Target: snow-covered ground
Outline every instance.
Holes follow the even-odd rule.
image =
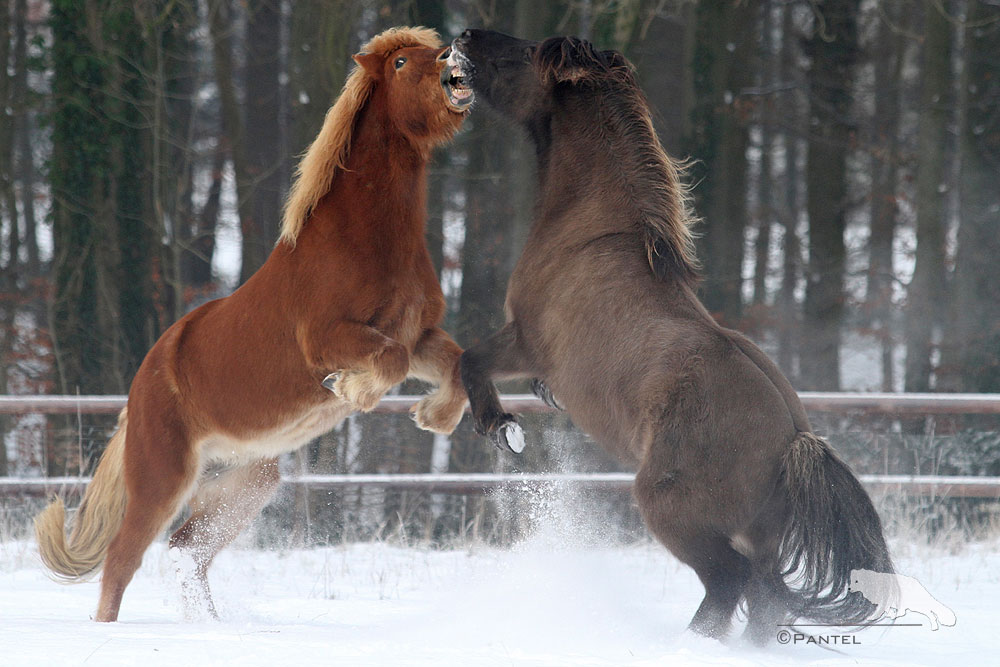
[[[757,650],[735,641],[723,645],[684,631],[703,593],[695,576],[655,544],[623,547],[582,545],[559,531],[545,530],[509,550],[475,546],[450,551],[374,543],[291,551],[265,551],[236,547],[222,553],[210,573],[221,622],[184,619],[171,559],[162,543],[155,543],[126,593],[118,624],[98,624],[88,620],[97,603],[98,583],[61,586],[44,576],[31,541],[0,541],[0,665],[423,665],[795,665],[800,664],[967,665],[994,664],[1000,649],[1000,550],[997,543],[966,545],[953,549],[893,545],[900,571],[918,579],[936,598],[956,612],[957,624],[932,631],[925,616],[911,613],[897,621],[921,625],[866,629],[832,651],[798,641]]]

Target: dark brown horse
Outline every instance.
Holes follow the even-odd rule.
[[[205,572],[215,556],[255,517],[280,482],[276,458],[327,431],[354,410],[371,410],[388,389],[412,375],[440,386],[415,406],[414,418],[421,428],[448,433],[460,422],[466,401],[459,374],[460,348],[438,327],[446,306],[424,241],[426,167],[431,151],[458,130],[472,97],[453,77],[437,35],[427,29],[394,29],[374,37],[355,58],[358,64],[301,163],[285,212],[280,240],[264,266],[231,296],[200,306],[169,328],[148,353],[130,388],[128,404],[80,505],[68,541],[64,533],[64,507],[58,500],[36,518],[36,533],[43,562],[60,578],[74,582],[104,567],[97,621],[116,621],[123,594],[150,543],[186,503],[192,515],[169,541],[179,557],[186,603],[199,603],[214,615]]]
[[[707,593],[689,627],[716,639],[727,635],[736,606],[745,601],[748,612],[747,637],[759,644],[774,636],[776,625],[799,617],[825,623],[858,624],[873,610],[861,596],[847,593],[851,569],[893,571],[878,516],[861,485],[826,442],[814,435],[798,397],[776,366],[748,338],[717,325],[694,294],[697,271],[690,228],[692,220],[677,166],[665,154],[653,129],[648,106],[624,57],[573,38],[553,38],[537,44],[489,31],[467,30],[455,41],[453,57],[465,68],[476,94],[525,129],[536,147],[539,187],[535,222],[507,289],[505,327],[462,355],[462,374],[477,428],[498,445],[520,450],[520,430],[511,414],[504,413],[491,380],[498,377],[536,378],[536,393],[565,407],[576,424],[615,454],[638,465],[634,493],[648,527],[671,552],[695,570]]]

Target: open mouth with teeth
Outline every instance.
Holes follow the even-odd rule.
[[[466,80],[468,75],[462,62],[456,56],[456,52],[451,49],[441,74],[441,84],[449,104],[455,112],[463,112],[468,109],[474,100],[475,95],[472,90],[467,84]]]

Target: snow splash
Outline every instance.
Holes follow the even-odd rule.
[[[495,557],[492,568],[469,578],[446,604],[457,608],[451,617],[480,628],[468,632],[481,633],[482,623],[499,623],[498,636],[518,636],[521,647],[566,656],[606,653],[610,642],[623,662],[631,654],[662,650],[666,641],[683,633],[688,618],[673,611],[667,583],[678,575],[678,566],[659,546],[643,540],[623,557],[621,515],[610,507],[621,495],[581,491],[577,484],[556,482],[539,486],[512,483],[490,495],[500,516],[500,523],[521,536],[509,549],[486,553]],[[572,442],[553,442],[551,436],[545,439],[562,471],[573,471]],[[551,642],[552,635],[543,629],[558,627],[558,647]],[[686,585],[696,584],[691,577],[681,576]],[[647,586],[651,576],[658,584]]]

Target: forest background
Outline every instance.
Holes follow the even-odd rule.
[[[559,0],[361,0],[7,0],[0,26],[0,394],[124,394],[144,354],[168,325],[197,304],[231,292],[264,262],[277,236],[282,204],[298,157],[316,134],[363,41],[387,27],[400,24],[433,26],[448,41],[466,27],[486,27],[529,38],[572,33],[629,56],[653,109],[656,129],[671,156],[690,160],[703,274],[700,296],[719,322],[745,332],[766,349],[799,390],[1000,392],[1000,157],[1000,5],[992,0]],[[431,169],[427,237],[449,304],[445,328],[465,347],[501,325],[505,285],[531,223],[534,159],[523,136],[484,106],[478,104],[455,141],[436,153]],[[499,456],[464,422],[450,439],[419,432],[405,419],[369,414],[303,449],[296,466],[319,472],[407,472],[566,468],[565,450],[576,447],[575,468],[617,469],[561,416],[528,417],[539,441],[557,439],[564,446],[531,448],[516,464]],[[1000,440],[995,418],[885,420],[860,418],[823,423],[857,469],[874,472],[1000,474]],[[109,421],[32,415],[1,417],[0,476],[84,474],[105,444]]]

